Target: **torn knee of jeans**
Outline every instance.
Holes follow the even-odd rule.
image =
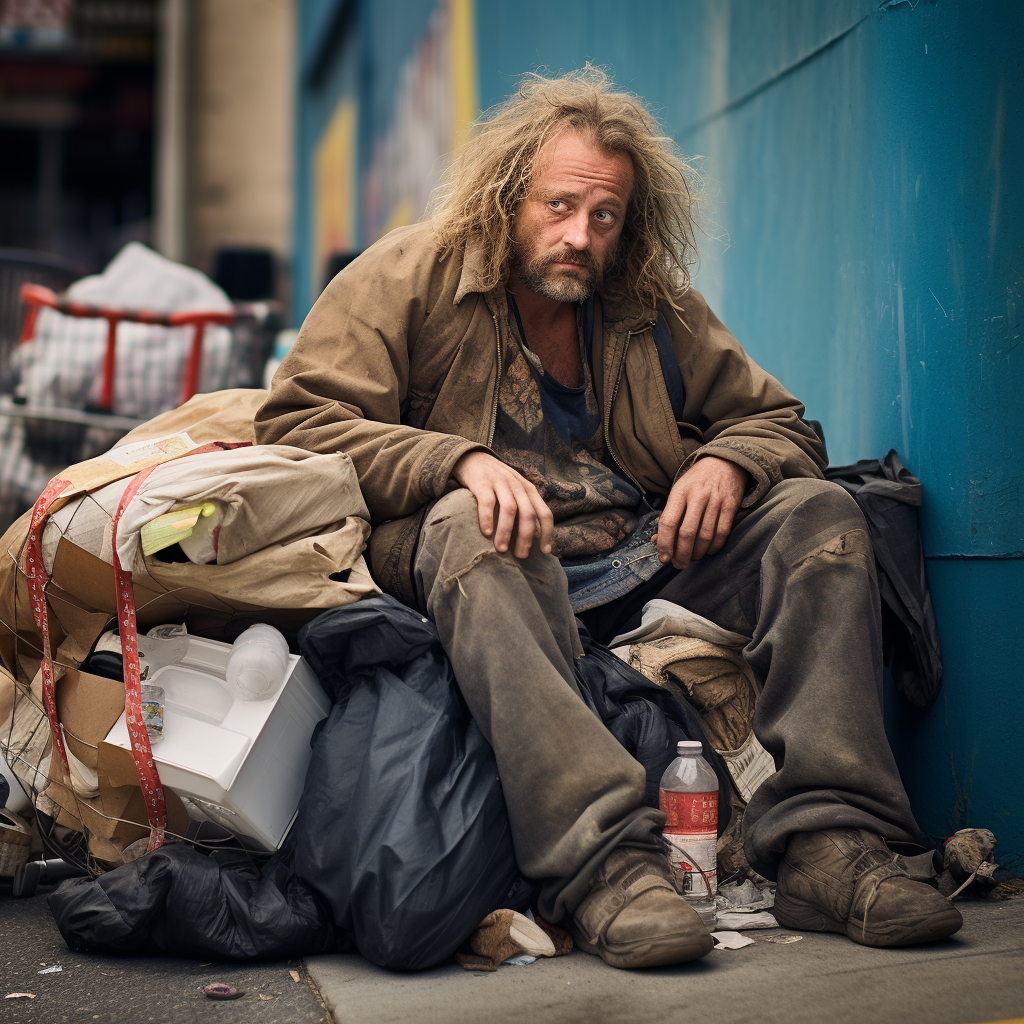
[[[792,570],[803,570],[830,563],[850,561],[858,561],[870,566],[874,561],[874,555],[870,540],[865,530],[857,528],[840,534],[807,553],[791,565]]]
[[[434,587],[447,589],[456,585],[463,596],[467,596],[462,583],[462,578],[466,575],[484,559],[490,557],[503,557],[491,546],[488,550],[484,550],[477,553],[465,564],[460,566],[455,570],[442,578],[438,578]]]

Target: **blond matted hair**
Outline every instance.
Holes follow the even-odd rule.
[[[651,309],[659,299],[675,305],[690,284],[690,268],[696,258],[694,231],[701,179],[637,96],[614,90],[608,74],[589,66],[553,80],[531,72],[523,78],[516,93],[481,117],[470,140],[458,151],[431,200],[427,214],[433,219],[442,257],[448,256],[473,238],[483,247],[483,287],[494,288],[504,277],[514,245],[513,218],[517,207],[529,191],[539,150],[549,140],[567,129],[590,135],[604,150],[627,153],[633,163],[634,183],[615,260],[606,270],[601,292],[616,300],[633,300]]]

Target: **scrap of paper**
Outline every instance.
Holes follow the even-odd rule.
[[[715,950],[731,950],[744,948],[746,946],[754,944],[754,940],[736,931],[718,931],[710,933],[715,941]]]

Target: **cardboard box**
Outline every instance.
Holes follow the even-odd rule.
[[[125,692],[123,683],[77,670],[68,670],[55,684],[55,698],[68,752],[95,774],[99,791],[97,796],[84,796],[68,789],[63,780],[63,767],[51,760],[50,781],[46,793],[62,810],[57,823],[80,831],[84,829],[102,839],[117,838],[129,843],[148,834],[148,816],[131,751],[111,750],[100,756],[101,740],[124,713]],[[179,797],[165,787],[169,830],[183,836],[188,827],[188,815]]]

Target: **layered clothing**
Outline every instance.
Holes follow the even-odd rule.
[[[344,451],[352,458],[375,529],[370,544],[372,568],[383,588],[408,601],[414,600],[410,568],[424,508],[452,488],[451,470],[467,451],[488,450],[494,438],[502,380],[510,338],[504,285],[482,286],[482,250],[472,241],[461,251],[441,258],[432,225],[428,222],[395,230],[367,250],[329,284],[305,320],[296,342],[275,376],[270,397],[256,417],[257,442],[294,445],[315,452]],[[673,482],[698,458],[711,454],[735,462],[751,476],[743,507],[757,504],[774,484],[788,477],[820,477],[826,459],[818,436],[802,421],[803,406],[748,356],[694,288],[680,298],[678,310],[664,304],[660,311],[596,296],[592,348],[593,383],[609,457],[614,466],[653,503],[668,493]],[[685,392],[682,420],[675,419],[652,332],[659,311],[666,317]]]

